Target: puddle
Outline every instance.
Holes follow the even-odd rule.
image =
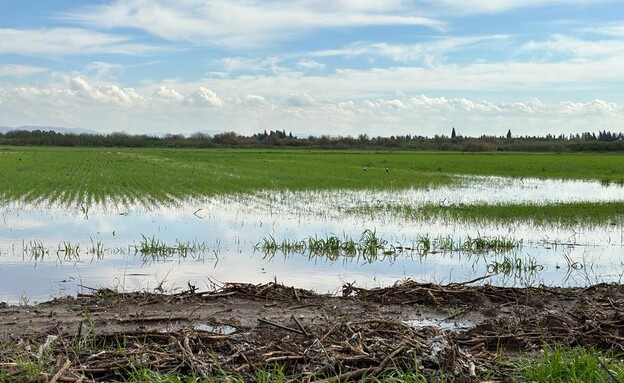
[[[197,323],[192,326],[194,330],[202,332],[206,332],[223,335],[228,335],[233,333],[238,330],[234,327],[225,325],[217,325],[217,326],[201,323]]]
[[[12,303],[31,303],[65,295],[91,292],[90,288],[109,287],[120,291],[155,290],[173,292],[188,288],[189,283],[201,290],[207,290],[226,282],[264,283],[273,281],[326,293],[338,293],[345,281],[369,288],[389,285],[401,279],[441,283],[461,282],[499,272],[481,283],[509,286],[545,285],[556,286],[584,286],[601,282],[620,282],[624,274],[624,228],[611,226],[547,228],[523,224],[514,225],[470,224],[438,220],[412,221],[385,213],[366,217],[345,213],[375,203],[417,204],[438,203],[512,203],[531,202],[624,201],[623,187],[602,185],[598,182],[561,181],[491,177],[464,177],[463,187],[420,190],[269,192],[189,200],[172,205],[155,207],[107,205],[90,207],[87,215],[80,207],[73,209],[42,204],[5,203],[0,210],[0,300]],[[316,256],[305,252],[291,253],[258,251],[255,246],[271,235],[277,241],[297,241],[311,237],[346,236],[358,240],[365,230],[373,230],[390,245],[416,249],[420,237],[447,237],[457,241],[483,236],[512,238],[523,243],[520,248],[511,252],[475,254],[456,252],[422,254],[415,250],[374,257],[342,257]],[[158,252],[146,253],[140,252],[144,240],[163,247]]]

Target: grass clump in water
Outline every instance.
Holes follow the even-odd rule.
[[[521,258],[514,255],[510,257],[506,256],[501,260],[494,260],[487,264],[487,271],[492,274],[501,274],[505,276],[512,276],[515,278],[520,278],[524,276],[532,276],[544,269],[544,266],[540,264],[532,257]]]
[[[154,237],[147,237],[142,234],[142,239],[139,245],[135,245],[135,253],[140,253],[143,257],[164,258],[175,255],[185,257],[193,253],[205,253],[209,247],[204,243],[200,243],[195,241],[191,242],[181,242],[176,239],[176,244],[172,246]]]
[[[76,259],[76,260],[80,258],[80,244],[73,244],[68,241],[63,241],[63,243],[58,246],[57,252],[57,256],[61,257],[62,256],[67,260]]]
[[[335,235],[331,235],[325,238],[321,238],[317,236],[311,236],[306,239],[294,241],[286,239],[279,243],[272,235],[263,238],[262,242],[256,244],[254,248],[257,251],[261,251],[272,255],[279,251],[286,254],[295,253],[308,253],[311,257],[320,256],[324,256],[332,260],[338,259],[340,257],[348,257],[363,256],[370,262],[376,260],[376,256],[380,253],[384,255],[390,255],[396,253],[395,247],[387,247],[387,241],[376,234],[376,231],[367,229],[362,234],[358,242],[346,234],[341,238]]]
[[[23,247],[23,253],[30,256],[30,258],[36,261],[42,260],[45,255],[49,254],[49,250],[45,248],[42,242],[37,240],[31,240],[28,244],[24,243],[22,247]]]
[[[464,244],[458,250],[465,251],[483,252],[492,251],[504,251],[519,248],[522,242],[514,239],[503,237],[504,236],[490,237],[478,236],[474,238],[468,237]]]
[[[449,236],[442,236],[435,238],[425,235],[419,236],[411,245],[391,244],[385,239],[377,234],[375,230],[366,229],[357,241],[345,234],[342,238],[332,234],[324,239],[317,236],[311,236],[306,239],[293,241],[288,239],[278,242],[273,235],[265,236],[253,249],[272,255],[279,251],[285,254],[298,253],[303,254],[307,253],[310,257],[324,256],[334,261],[340,257],[348,257],[363,256],[368,262],[377,261],[381,257],[391,256],[395,257],[401,253],[416,253],[423,257],[430,254],[449,252],[480,253],[492,252],[501,253],[512,251],[522,247],[522,241],[502,236],[493,237],[479,236],[473,238],[469,236],[466,240],[456,240]]]

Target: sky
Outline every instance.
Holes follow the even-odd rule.
[[[83,128],[103,133],[124,132],[131,134],[184,134],[234,131],[245,136],[266,130],[284,130],[300,136],[315,135],[347,136],[450,135],[453,126],[458,134],[468,136],[505,135],[509,129],[517,136],[609,131],[624,131],[624,0],[108,0],[0,0],[0,127],[30,125]]]

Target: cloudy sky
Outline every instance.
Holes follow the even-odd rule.
[[[624,131],[624,0],[101,0],[2,0],[0,7],[0,126],[37,125],[79,127],[105,133],[116,131],[151,134],[232,131],[245,134],[278,129],[304,135],[422,135],[449,134],[453,126],[462,135],[504,135],[510,128],[515,135],[565,134],[597,130]]]

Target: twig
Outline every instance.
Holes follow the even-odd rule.
[[[456,318],[460,316],[466,312],[468,310],[466,309],[458,311],[457,312],[453,314],[442,319],[440,322],[446,322]]]
[[[382,371],[391,360],[404,350],[405,346],[406,345],[401,345],[385,358],[384,359],[380,364],[380,365],[373,370],[373,374],[377,374]]]
[[[261,363],[259,364],[261,365],[265,363],[266,363],[289,360],[299,360],[304,359],[304,355],[283,355],[285,356],[280,356],[272,357],[268,358]]]
[[[301,301],[301,300],[297,292],[297,290],[294,286],[292,287],[291,287],[296,299],[298,300],[296,301]]]
[[[117,323],[131,323],[138,322],[142,323],[153,322],[161,322],[166,321],[164,322],[181,321],[188,321],[190,316],[155,316],[153,317],[145,317],[123,318],[117,319]]]
[[[323,341],[336,330],[336,325],[334,325],[331,329],[324,334],[320,339],[321,343]]]
[[[306,330],[298,319],[293,315],[291,317],[294,321],[299,329],[303,332],[303,334],[309,337],[310,335]]]
[[[285,330],[303,335],[305,335],[305,333],[301,330],[288,327],[262,318],[261,318],[256,319],[260,322],[274,326],[279,328]]]
[[[66,370],[70,367],[71,363],[69,359],[65,358],[65,361],[63,365],[50,380],[49,383],[56,383],[59,378],[64,374]]]
[[[485,279],[490,278],[497,274],[491,274],[483,276],[465,282],[457,283],[451,283],[445,286],[447,287],[451,287],[462,286],[474,283]]]
[[[82,284],[78,284],[77,286],[83,288],[93,291],[98,291],[102,289],[100,288],[95,288],[87,286]]]

